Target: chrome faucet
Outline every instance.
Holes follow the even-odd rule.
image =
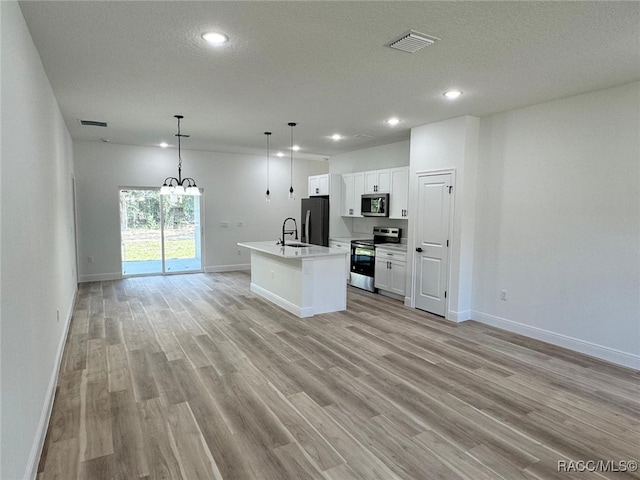
[[[282,227],[282,236],[281,245],[285,247],[285,235],[287,234],[291,235],[295,234],[295,240],[298,240],[298,235],[297,224],[296,220],[292,217],[289,217],[284,220]],[[286,224],[288,220],[293,220],[295,229],[293,230],[285,230]]]

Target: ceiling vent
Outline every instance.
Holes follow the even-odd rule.
[[[105,122],[86,120],[79,120],[79,123],[84,126],[86,126],[107,127],[107,123]]]
[[[406,52],[413,53],[423,48],[431,45],[440,39],[438,38],[411,30],[404,34],[399,38],[386,45],[391,48],[401,50]]]

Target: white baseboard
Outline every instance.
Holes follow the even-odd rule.
[[[450,310],[448,313],[447,320],[453,321],[458,323],[466,321],[471,319],[471,311],[469,310],[458,312]]]
[[[231,265],[211,266],[207,266],[204,268],[204,272],[209,273],[216,273],[232,271],[242,271],[251,269],[251,264],[237,264],[235,265]]]
[[[630,353],[621,351],[554,332],[534,327],[510,320],[492,315],[476,311],[471,311],[471,318],[479,322],[512,332],[520,334],[555,345],[566,348],[633,369],[640,370],[640,355]]]
[[[250,290],[295,315],[302,318],[313,316],[315,312],[313,307],[301,307],[253,283],[250,283]]]
[[[88,275],[80,275],[78,279],[78,283],[84,283],[100,281],[118,280],[123,278],[121,272],[115,273],[92,274]]]
[[[60,340],[58,347],[54,366],[47,390],[44,404],[41,412],[39,424],[29,458],[26,471],[24,477],[25,480],[34,480],[37,478],[38,468],[52,412],[56,388],[64,350],[78,293],[78,289],[76,286],[69,312],[66,317],[66,323],[64,327],[64,332]]]

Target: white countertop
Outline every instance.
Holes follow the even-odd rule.
[[[376,244],[376,248],[382,248],[391,250],[395,250],[403,252],[407,252],[407,245],[403,243],[383,243],[379,244]]]
[[[283,258],[298,258],[302,259],[309,258],[335,256],[344,256],[349,253],[346,249],[332,248],[308,244],[304,247],[294,247],[277,245],[275,241],[262,241],[260,242],[240,242],[236,245]],[[291,243],[301,244],[301,242],[293,241]]]

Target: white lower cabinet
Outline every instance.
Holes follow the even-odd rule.
[[[350,242],[342,242],[331,240],[330,239],[329,244],[329,248],[336,248],[343,249],[348,252],[346,271],[345,276],[348,283],[350,276]]]
[[[403,296],[405,295],[406,261],[406,253],[395,250],[377,247],[376,250],[375,273],[375,287],[379,289]]]

